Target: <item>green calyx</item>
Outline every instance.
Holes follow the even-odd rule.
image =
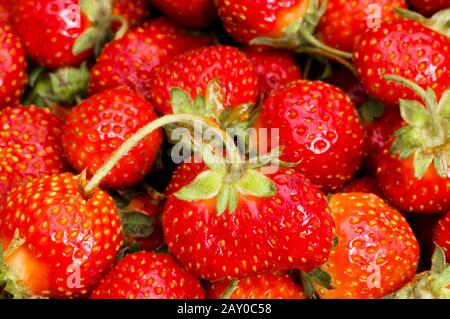
[[[401,128],[394,133],[395,139],[391,147],[391,152],[398,155],[399,159],[404,160],[414,155],[414,161],[415,177],[420,180],[431,164],[433,164],[436,171],[440,177],[447,178],[448,174],[448,166],[450,158],[450,126],[448,125],[450,118],[450,88],[445,92],[438,103],[435,92],[429,87],[426,91],[413,82],[397,76],[389,75],[385,75],[384,79],[402,84],[415,92],[423,101],[423,105],[415,100],[400,100],[400,111],[403,119],[407,125]]]
[[[362,119],[367,123],[371,123],[375,121],[377,119],[383,116],[385,109],[385,107],[383,103],[371,97],[371,98],[359,107],[358,110],[361,119]]]
[[[82,35],[76,40],[72,49],[72,53],[75,55],[79,54],[89,49],[94,48],[95,54],[98,55],[105,43],[111,40],[114,36],[111,30],[112,22],[117,21],[122,25],[115,35],[115,38],[121,38],[129,28],[128,22],[125,18],[118,16],[112,16],[113,5],[113,1],[107,0],[79,0],[80,8],[83,14],[88,18],[91,23],[91,27],[84,31]]]
[[[231,297],[236,290],[238,286],[239,282],[239,280],[232,280],[229,284],[225,292],[222,294],[221,299],[231,299]]]
[[[414,20],[448,37],[450,37],[450,8],[442,10],[433,15],[431,18],[427,18],[420,14],[419,13],[399,8],[395,8],[397,14],[404,18]]]
[[[21,246],[25,243],[24,239],[19,237],[19,233],[18,229],[16,229],[13,240],[11,242],[7,250],[3,252],[2,244],[0,240],[0,299],[23,299],[31,297],[29,293],[26,290],[15,277],[13,272],[9,270],[8,266],[5,263],[5,259],[9,257],[12,254]]]
[[[251,45],[266,45],[281,48],[295,49],[298,53],[313,54],[318,54],[325,57],[333,59],[339,62],[344,62],[344,65],[351,66],[344,59],[352,59],[352,53],[343,51],[328,46],[316,38],[314,34],[321,18],[327,9],[327,1],[310,0],[305,15],[300,19],[287,26],[284,31],[284,36],[280,38],[260,37],[256,38],[251,41]]]
[[[419,274],[409,283],[397,291],[384,297],[384,299],[450,299],[450,265],[447,264],[445,258],[445,253],[441,247],[437,246],[432,258],[432,266],[431,270]]]
[[[85,62],[80,67],[76,68],[70,67],[64,67],[52,72],[47,71],[41,67],[36,68],[32,73],[32,76],[30,80],[30,85],[32,89],[24,99],[23,104],[26,105],[36,105],[42,107],[47,107],[55,104],[72,105],[76,104],[82,100],[86,94],[90,77],[90,74]]]
[[[300,277],[303,289],[306,295],[309,299],[318,299],[315,289],[316,286],[322,287],[328,289],[328,290],[333,289],[331,276],[326,272],[319,268],[317,268],[309,272],[300,272]]]

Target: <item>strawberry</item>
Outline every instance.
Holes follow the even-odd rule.
[[[113,15],[122,17],[126,19],[131,27],[139,25],[143,23],[149,15],[148,5],[147,4],[147,0],[114,0],[114,6],[112,10]]]
[[[400,19],[383,23],[380,28],[368,29],[360,38],[355,45],[354,56],[354,62],[359,77],[366,91],[387,105],[398,105],[400,99],[416,100],[420,101],[419,97],[410,89],[393,82],[389,82],[383,79],[384,75],[390,74],[395,75],[414,81],[425,90],[429,87],[433,89],[439,100],[443,93],[450,86],[450,41],[448,37],[425,26],[416,21],[407,19]]]
[[[172,195],[180,190],[184,187],[192,182],[200,173],[206,169],[206,165],[201,161],[191,161],[187,163],[184,162],[179,165],[173,173],[169,183],[164,191],[164,195],[168,196]]]
[[[438,245],[444,250],[447,260],[450,260],[450,231],[449,233],[450,225],[450,213],[447,213],[447,214],[440,218],[434,230],[434,234],[433,238],[434,242]]]
[[[251,61],[256,72],[259,78],[260,92],[266,94],[271,91],[279,89],[282,86],[292,81],[297,80],[302,78],[302,74],[299,66],[292,55],[284,51],[266,50],[260,50],[249,47],[242,50]]]
[[[448,199],[450,195],[450,176],[447,145],[450,128],[448,122],[450,115],[449,106],[450,88],[445,92],[440,100],[436,98],[437,94],[430,88],[426,91],[417,84],[406,79],[388,74],[384,79],[405,86],[422,99],[422,104],[415,100],[400,100],[400,108],[402,119],[401,127],[395,132],[382,151],[376,155],[377,178],[385,196],[395,207],[406,211],[420,213],[443,213],[450,210]]]
[[[27,81],[25,53],[19,40],[13,31],[10,25],[4,24],[0,25],[0,55],[2,58],[2,62],[0,65],[0,83],[2,84],[0,90],[0,109],[6,106],[13,106],[19,103]]]
[[[12,16],[12,4],[11,0],[0,0],[0,23],[3,24],[8,24],[11,22]]]
[[[419,12],[425,15],[429,16],[441,10],[447,9],[449,6],[449,4],[447,0],[408,0],[409,4],[414,8],[414,10]]]
[[[198,279],[178,265],[174,259],[169,255],[144,252],[130,254],[125,256],[102,281],[100,285],[92,292],[91,299],[204,299],[204,293]]]
[[[149,0],[153,5],[178,24],[190,28],[205,28],[211,25],[217,15],[213,0],[192,0],[188,1],[178,0]]]
[[[321,18],[318,26],[318,30],[324,42],[330,46],[346,51],[352,51],[356,39],[368,28],[377,28],[381,22],[393,20],[398,17],[395,13],[394,8],[407,8],[405,0],[358,0],[354,1],[332,0],[328,0],[327,8],[324,14]]]
[[[353,177],[361,162],[363,155],[363,131],[354,106],[347,95],[339,89],[323,82],[299,80],[290,83],[277,91],[271,93],[265,100],[259,117],[255,124],[255,128],[279,129],[278,144],[283,147],[283,154],[281,160],[294,163],[300,162],[295,169],[308,178],[323,191],[327,192],[338,189]],[[273,139],[272,135],[269,140]]]
[[[245,104],[251,104],[255,103],[258,95],[258,78],[252,65],[245,55],[235,48],[227,46],[218,45],[209,47],[197,49],[178,56],[164,65],[154,68],[150,80],[150,92],[151,100],[158,111],[162,114],[171,114],[173,111],[171,100],[171,89],[176,88],[184,90],[190,97],[193,101],[198,95],[206,96],[206,90],[208,85],[213,80],[218,79],[222,87],[221,92],[223,96],[223,108],[228,109]],[[216,62],[221,60],[221,64]]]
[[[258,1],[250,0],[216,0],[215,2],[220,17],[225,28],[232,36],[237,41],[242,43],[249,44],[251,40],[257,37],[265,37],[278,38],[284,36],[286,28],[304,17],[308,8],[309,1],[301,0],[290,0],[282,1],[262,0]]]
[[[306,299],[306,297],[301,286],[296,283],[293,276],[291,274],[282,272],[277,272],[271,273],[258,274],[231,281],[222,281],[212,283],[208,290],[207,297],[211,299]]]
[[[0,239],[3,245],[4,255],[0,281],[5,282],[5,291],[17,298],[36,296],[59,298],[87,296],[92,289],[112,266],[121,245],[122,233],[118,212],[111,197],[100,189],[93,192],[89,198],[82,196],[79,190],[79,178],[68,173],[39,178],[11,190],[0,206]]]
[[[382,199],[372,194],[358,193],[334,194],[330,200],[330,206],[336,225],[336,235],[339,241],[332,251],[329,260],[320,269],[328,274],[331,278],[332,290],[315,284],[315,290],[320,298],[379,298],[401,287],[414,277],[419,257],[419,250],[417,241],[410,227],[403,216],[385,203]]]
[[[149,80],[152,69],[157,65],[166,63],[176,56],[186,51],[208,45],[212,42],[211,38],[205,35],[191,35],[164,17],[153,20],[144,26],[132,30],[128,32],[121,38],[110,43],[104,48],[91,72],[91,79],[89,89],[90,95],[95,94],[107,89],[111,89],[120,86],[131,89],[136,91],[145,97],[150,97],[150,84]]]
[[[371,177],[359,177],[361,178],[354,179],[338,192],[345,193],[351,193],[355,192],[362,193],[371,193],[376,195],[381,196],[381,191],[379,187],[376,179]]]
[[[326,200],[319,190],[304,177],[290,169],[280,167],[276,172],[265,172],[255,169],[244,169],[244,173],[231,169],[229,177],[218,164],[213,166],[218,170],[206,170],[199,174],[193,182],[168,198],[163,213],[163,226],[166,242],[170,251],[176,256],[180,263],[202,278],[212,281],[246,276],[265,271],[286,270],[296,268],[310,270],[325,262],[331,249],[333,223],[330,217]],[[178,174],[185,175],[181,168],[189,167],[185,165],[178,170]],[[185,174],[190,174],[188,169]]]
[[[124,232],[124,242],[130,247],[136,247],[148,251],[152,251],[157,249],[163,245],[163,233],[160,219],[163,205],[166,197],[147,186],[145,192],[135,192],[131,191],[125,192],[121,192],[119,196],[115,196],[116,204],[120,213],[122,225]]]
[[[63,123],[59,118],[49,112],[48,109],[39,109],[33,106],[30,107],[18,106],[13,108],[9,107],[0,111],[0,201],[10,189],[18,185],[29,181],[42,175],[50,175],[62,172],[65,166],[63,156],[62,143],[61,138]]]
[[[112,89],[91,97],[73,108],[67,119],[64,129],[63,138],[63,146],[69,163],[80,172],[85,169],[90,177],[111,155],[122,143],[147,123],[157,118],[150,103],[134,92],[123,89]],[[123,188],[131,186],[142,180],[150,170],[162,142],[162,132],[158,130],[148,136],[118,163],[103,182],[102,186],[110,188]]]
[[[27,55],[46,67],[53,69],[65,66],[76,66],[89,57],[94,48],[98,51],[108,35],[112,20],[111,15],[112,9],[111,0],[93,0],[89,1],[67,0],[42,0],[38,2],[31,0],[16,0],[14,6],[14,12],[13,17],[16,30],[24,45]]]

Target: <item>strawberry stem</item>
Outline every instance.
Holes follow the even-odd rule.
[[[180,113],[178,114],[166,115],[144,126],[120,146],[97,172],[93,176],[86,186],[80,185],[81,193],[87,195],[92,194],[101,182],[119,161],[132,149],[137,145],[149,134],[157,129],[170,124],[178,123],[193,124],[197,123],[203,125],[205,125],[221,137],[231,158],[231,162],[235,165],[241,166],[241,155],[239,150],[235,144],[233,139],[225,132],[213,121],[198,115]]]
[[[352,53],[344,51],[339,50],[331,47],[318,40],[312,33],[305,29],[300,28],[299,31],[301,37],[314,47],[322,50],[328,54],[329,56],[333,56],[338,57],[345,59],[352,59],[353,57]]]

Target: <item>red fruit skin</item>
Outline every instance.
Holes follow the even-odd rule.
[[[251,61],[256,72],[259,78],[260,90],[261,93],[266,94],[274,90],[276,90],[288,83],[302,78],[302,74],[299,66],[292,55],[285,51],[265,50],[259,50],[251,47],[248,47],[242,50]]]
[[[192,28],[205,28],[211,25],[217,17],[216,9],[213,0],[192,0],[188,1],[180,0],[149,0],[153,5],[178,24],[185,27]]]
[[[6,24],[0,26],[0,56],[2,57],[0,65],[0,109],[1,109],[7,106],[13,106],[18,104],[27,83],[26,66],[25,54],[19,39],[13,31],[11,25]]]
[[[400,288],[412,279],[416,272],[419,256],[419,247],[413,232],[403,216],[385,203],[382,199],[375,195],[362,193],[334,194],[330,201],[331,212],[336,224],[336,235],[339,241],[331,253],[329,260],[321,269],[327,272],[332,278],[332,284],[334,289],[328,290],[321,288],[316,290],[320,298],[327,299],[353,299],[380,298],[389,293]],[[380,281],[377,288],[376,281],[377,273]]]
[[[5,251],[8,246],[17,228],[21,238],[25,238],[26,242],[5,260],[7,266],[22,283],[30,294],[53,298],[78,298],[87,296],[113,265],[117,253],[121,247],[122,233],[119,216],[114,202],[106,192],[98,190],[87,200],[79,192],[78,177],[68,173],[39,178],[11,190],[0,206],[0,237]],[[79,269],[80,285],[78,286],[74,277]]]
[[[283,36],[284,29],[292,23],[303,17],[306,11],[309,1],[301,0],[287,0],[283,1],[263,0],[219,0],[215,1],[219,16],[227,32],[237,41],[246,44],[250,44],[250,40],[255,38],[264,36],[277,38]]]
[[[296,283],[293,276],[291,274],[282,272],[276,272],[274,273],[268,273],[253,275],[239,279],[236,287],[231,294],[228,299],[307,299],[301,286]],[[223,299],[232,282],[230,281],[218,281],[211,284],[207,292],[207,298],[212,299]]]
[[[90,299],[204,299],[204,293],[198,279],[179,265],[176,262],[170,255],[144,252],[130,254],[125,256],[102,281],[92,294]]]
[[[142,24],[146,19],[149,16],[150,12],[148,8],[147,0],[115,0],[112,14],[115,15],[124,17],[128,22],[130,27],[133,27]]]
[[[157,110],[162,114],[170,114],[174,112],[170,101],[170,90],[175,87],[182,89],[189,93],[193,99],[198,95],[205,95],[205,90],[209,82],[217,78],[219,79],[225,91],[224,108],[229,108],[243,104],[251,104],[255,103],[258,95],[258,78],[251,63],[244,54],[234,47],[218,45],[197,49],[178,56],[173,59],[167,64],[154,68],[151,77],[150,91],[151,99]]]
[[[355,109],[348,96],[341,90],[328,84],[318,81],[299,80],[292,82],[277,91],[271,93],[264,102],[260,115],[254,126],[258,129],[265,128],[270,129],[279,127],[279,145],[284,148],[281,160],[294,163],[301,161],[294,169],[303,174],[325,193],[336,190],[350,180],[359,167],[363,156],[363,130]]]
[[[8,24],[11,22],[12,14],[12,4],[11,0],[0,0],[0,23],[3,24]]]
[[[366,155],[364,161],[364,168],[371,174],[375,174],[377,169],[376,162],[377,154],[385,149],[395,131],[401,127],[403,121],[398,108],[387,108],[382,117],[377,119],[371,123],[366,123],[364,127],[365,131],[365,135]]]
[[[78,0],[65,0],[56,2],[53,0],[16,0],[14,6],[14,12],[13,16],[15,29],[22,41],[27,55],[39,63],[49,68],[54,69],[66,66],[76,66],[89,57],[92,52],[91,48],[77,55],[72,54],[72,48],[75,42],[86,29],[90,27],[90,23],[88,19],[79,9]]]
[[[370,193],[374,194],[378,196],[383,196],[380,194],[382,194],[381,190],[376,179],[372,177],[362,177],[353,180],[343,188],[340,191],[340,193]]]
[[[48,109],[37,108],[34,106],[18,106],[13,108],[9,107],[0,111],[0,201],[4,197],[9,190],[21,184],[32,180],[43,175],[52,175],[64,171],[65,165],[61,138],[63,123],[59,118],[50,113]]]
[[[410,5],[411,6],[412,6],[414,10],[419,12],[427,16],[430,16],[435,13],[441,10],[447,9],[450,5],[449,6],[448,0],[410,0],[408,1]]]
[[[153,20],[145,25],[134,29],[126,33],[124,37],[113,41],[104,48],[91,72],[91,77],[89,87],[89,94],[92,95],[108,89],[112,89],[120,86],[126,88],[134,90],[144,97],[150,98],[150,84],[149,79],[152,71],[155,66],[166,63],[176,56],[187,51],[212,44],[212,40],[209,36],[203,35],[190,35],[184,30],[165,18],[159,18]]]
[[[405,99],[422,101],[413,91],[400,84],[383,80],[383,75],[390,74],[400,76],[416,83],[424,89],[431,87],[439,100],[443,93],[450,85],[450,42],[449,38],[426,27],[413,20],[400,19],[382,24],[380,28],[374,29],[367,29],[355,45],[354,56],[354,63],[359,77],[366,91],[388,105],[398,105],[400,99]]]
[[[397,155],[389,153],[390,144],[389,142],[385,149],[377,155],[376,159],[377,169],[377,180],[386,198],[391,204],[399,209],[409,212],[420,213],[442,213],[450,210],[450,203],[447,198],[450,198],[450,174],[445,178],[441,178],[436,172],[433,165],[430,165],[424,174],[421,180],[416,179],[414,173],[413,155],[405,160],[399,160]]]
[[[206,169],[206,165],[201,161],[197,161],[192,160],[191,162],[184,162],[179,165],[175,170],[169,183],[164,191],[165,196],[169,196],[179,191],[180,189],[189,184],[202,172]]]
[[[113,89],[101,93],[87,99],[71,110],[64,127],[63,146],[68,162],[79,172],[87,169],[88,176],[92,176],[126,140],[141,128],[157,118],[151,104],[133,91],[122,89]],[[138,145],[125,155],[109,173],[101,183],[104,187],[113,189],[130,187],[140,181],[150,170],[162,143],[162,130],[157,130],[146,136]]]
[[[395,13],[394,8],[407,8],[405,0],[358,0],[354,1],[336,0],[328,0],[327,5],[327,9],[321,19],[318,27],[318,31],[323,41],[330,46],[345,51],[353,51],[354,43],[368,27],[372,20],[376,21],[370,18],[379,12],[371,11],[369,6],[376,6],[380,11],[379,22],[390,21],[400,17]]]
[[[324,263],[328,257],[332,243],[333,222],[329,215],[328,206],[322,193],[304,177],[290,169],[281,168],[276,172],[267,176],[273,181],[278,191],[276,197],[260,198],[240,195],[235,212],[231,214],[226,211],[219,217],[216,212],[215,198],[190,202],[185,202],[172,195],[168,198],[163,213],[163,226],[166,242],[169,249],[182,264],[201,278],[211,281],[244,277],[258,272],[285,270],[296,268],[308,271]]]
[[[446,258],[448,262],[450,259],[450,213],[446,213],[439,221],[436,226],[434,233],[433,239],[435,243],[441,247],[445,252]]]

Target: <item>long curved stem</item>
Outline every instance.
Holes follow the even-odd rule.
[[[299,32],[303,39],[313,46],[326,52],[330,55],[333,55],[341,58],[348,59],[352,59],[353,57],[352,53],[339,50],[326,45],[313,36],[308,30],[304,29],[300,29]]]
[[[339,63],[345,67],[349,70],[357,77],[357,73],[353,65],[348,61],[347,60],[335,55],[329,53],[319,48],[309,47],[304,47],[296,50],[297,53],[301,54],[318,55],[335,61]]]
[[[119,147],[112,155],[108,161],[100,168],[97,171],[84,188],[84,194],[91,194],[98,186],[101,182],[119,161],[124,156],[132,149],[136,146],[149,134],[159,128],[170,124],[177,123],[193,124],[197,123],[206,126],[211,129],[222,138],[225,144],[227,151],[231,155],[231,159],[233,163],[239,162],[240,157],[240,153],[232,138],[225,132],[214,122],[198,115],[178,113],[180,114],[167,115],[156,120],[144,126]]]

